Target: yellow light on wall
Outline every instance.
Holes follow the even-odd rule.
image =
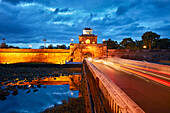
[[[88,38],[86,41],[86,44],[90,44],[90,40]]]

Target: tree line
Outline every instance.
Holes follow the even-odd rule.
[[[133,41],[131,37],[127,38],[124,38],[118,45],[118,42],[117,41],[113,41],[110,39],[107,41],[103,41],[104,44],[107,44],[107,48],[110,49],[170,49],[170,39],[166,38],[160,39],[160,36],[162,35],[159,35],[151,31],[147,31],[149,32],[145,32],[141,37],[141,40],[137,40]]]
[[[67,47],[67,46],[63,44],[61,45],[54,46],[51,44],[47,47],[45,47],[45,49],[70,49],[70,46]],[[44,47],[45,46],[40,46],[39,49],[44,49]]]
[[[162,35],[159,35],[151,31],[147,31],[149,32],[145,32],[141,37],[141,40],[137,40],[133,41],[131,37],[127,38],[124,38],[118,45],[118,42],[116,41],[114,41],[110,39],[106,41],[103,41],[103,44],[107,44],[107,48],[110,49],[136,49],[134,50],[139,49],[170,49],[170,39],[166,38],[162,38],[161,40],[160,36]],[[45,47],[45,49],[70,49],[70,46],[67,47],[67,46],[63,44],[61,45],[53,46],[51,43],[49,46]],[[14,48],[19,49],[19,47],[15,47],[11,45],[10,46],[6,45],[7,44],[3,42],[2,45],[1,43],[0,48]],[[39,49],[44,49],[44,47],[45,46],[40,46]],[[5,38],[3,38],[3,40],[4,42]]]

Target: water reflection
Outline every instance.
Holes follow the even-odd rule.
[[[60,85],[69,84],[69,89],[72,90],[79,90],[79,87],[78,86],[80,85],[81,75],[79,74],[75,74],[73,75],[65,76],[53,77],[49,77],[35,78],[30,82],[27,81],[27,78],[24,79],[19,81],[18,78],[14,81],[18,81],[14,83],[10,82],[2,82],[1,86],[2,85],[4,85],[0,87],[0,98],[1,100],[5,100],[7,99],[6,97],[10,95],[10,93],[14,96],[18,95],[18,90],[20,89],[27,90],[26,93],[27,94],[31,92],[31,88],[32,90],[32,92],[36,92],[40,90],[38,89],[42,87],[41,85]],[[44,89],[47,86],[43,86]]]
[[[39,88],[35,85],[34,84],[34,88],[31,88],[26,90],[22,89],[18,89],[18,94],[14,96],[15,95],[10,94],[5,101],[1,101],[0,104],[0,110],[2,113],[13,112],[11,113],[27,112],[31,113],[32,112],[37,113],[42,111],[49,107],[56,105],[58,105],[62,103],[62,100],[68,99],[68,97],[72,97],[77,98],[79,95],[79,91],[75,90],[70,90],[70,85],[41,85],[41,88]],[[39,90],[36,92],[34,92],[35,89]],[[26,92],[30,91],[29,92],[29,93]]]

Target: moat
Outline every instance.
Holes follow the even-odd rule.
[[[76,98],[81,97],[81,93],[79,90],[81,78],[81,66],[75,67],[60,68],[60,66],[56,67],[51,65],[46,66],[38,65],[32,64],[34,65],[22,64],[14,65],[6,65],[0,66],[0,100],[0,111],[4,113],[14,112],[19,113],[25,113],[30,112],[28,113],[37,112],[42,112],[47,109],[51,107],[56,107],[63,104],[63,102],[67,101],[71,98]]]
[[[50,107],[57,106],[63,103],[61,102],[66,99],[67,101],[69,97],[70,98],[75,98],[79,97],[79,92],[78,90],[72,91],[68,88],[71,86],[67,85],[42,85],[42,88],[37,88],[38,91],[34,92],[36,90],[32,89],[28,94],[29,88],[28,90],[18,89],[18,94],[15,96],[11,94],[7,97],[7,99],[3,101],[1,99],[0,110],[3,113],[7,113],[11,112],[16,113],[30,113],[37,112],[35,113],[41,112]]]

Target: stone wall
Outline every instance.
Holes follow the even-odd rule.
[[[120,49],[108,49],[108,56],[111,57],[115,57],[128,59],[139,60],[144,60],[154,62],[165,62],[170,63],[170,50],[136,50]]]
[[[61,64],[65,63],[65,60],[69,57],[70,53],[70,50],[66,49],[0,49],[0,64],[4,64],[17,63],[34,62],[43,62],[48,63]]]
[[[82,62],[84,58],[86,55],[86,54],[90,54],[92,58],[95,58],[100,57],[105,55],[106,57],[106,54],[107,46],[102,44],[72,44],[71,46],[70,44],[70,49],[71,53],[73,53],[72,57],[74,62]]]

